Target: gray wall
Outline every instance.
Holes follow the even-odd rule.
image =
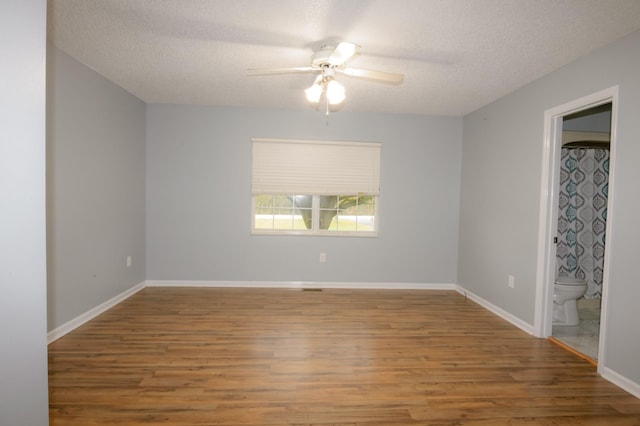
[[[46,321],[45,143],[45,115],[46,1],[0,2],[0,51],[3,55],[0,72],[0,204],[0,425],[27,426],[48,424]]]
[[[640,208],[640,192],[637,187],[640,177],[640,78],[640,31],[564,67],[465,117],[462,168],[458,281],[463,286],[499,307],[533,325],[543,134],[543,111],[619,84],[620,96],[614,169],[615,181],[613,208],[608,218],[613,223],[612,244],[606,248],[611,254],[609,293],[609,317],[606,347],[606,367],[640,384],[640,341],[635,328],[640,322],[640,284],[636,267],[640,232],[637,219]],[[507,288],[507,274],[516,275],[515,289]]]
[[[604,111],[570,119],[565,119],[563,122],[563,131],[578,131],[599,132],[610,133],[611,117],[611,111]]]
[[[53,46],[48,47],[47,129],[48,257],[48,327],[52,330],[145,280],[145,181],[145,104],[124,90],[73,59]],[[132,256],[132,267],[126,268],[126,256]]]
[[[337,113],[329,116],[328,126],[323,112],[150,105],[147,109],[147,280],[271,281],[456,283],[460,154],[462,135],[462,118]],[[379,209],[379,238],[314,237],[250,235],[251,213],[251,137],[260,137],[376,141],[382,142],[381,195]],[[319,263],[319,252],[327,252],[327,263]]]

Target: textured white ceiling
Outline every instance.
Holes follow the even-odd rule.
[[[640,0],[49,0],[49,39],[59,48],[146,102],[301,109],[310,109],[302,91],[314,81],[312,74],[246,76],[246,68],[309,66],[313,50],[327,43],[344,40],[360,44],[360,53],[347,64],[352,67],[404,73],[405,79],[401,85],[391,85],[343,76],[338,77],[348,93],[342,111],[370,111],[435,115],[464,115],[590,52],[640,28]]]

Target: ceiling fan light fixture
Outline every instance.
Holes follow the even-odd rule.
[[[337,105],[342,103],[346,98],[345,90],[343,86],[334,80],[334,75],[341,74],[394,84],[401,84],[404,78],[403,74],[392,73],[365,69],[345,68],[345,63],[358,53],[360,46],[350,42],[340,42],[336,47],[327,45],[323,46],[312,54],[310,66],[282,68],[248,69],[247,74],[252,75],[263,75],[297,73],[313,73],[317,75],[313,84],[304,91],[308,102],[312,104],[315,109],[324,95],[328,113],[330,105]]]
[[[330,104],[335,105],[339,104],[344,101],[345,97],[345,90],[343,86],[334,80],[330,80],[327,85],[326,95]]]
[[[305,90],[305,94],[308,101],[314,103],[319,103],[323,90],[323,88],[320,84],[314,83],[314,84]]]

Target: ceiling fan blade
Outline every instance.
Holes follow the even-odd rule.
[[[317,72],[318,70],[312,67],[293,67],[291,68],[257,68],[247,69],[247,75],[268,75],[277,74],[300,73],[304,73]]]
[[[328,60],[329,64],[333,66],[338,66],[343,64],[353,56],[358,50],[359,46],[353,43],[347,42],[341,42],[329,57]]]
[[[367,70],[351,68],[339,69],[339,67],[336,71],[343,74],[356,77],[377,80],[390,83],[394,83],[398,84],[402,82],[404,78],[404,74],[391,73],[379,71]]]

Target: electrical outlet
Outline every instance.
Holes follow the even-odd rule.
[[[515,288],[515,277],[513,275],[509,275],[508,278],[508,287],[511,288]]]
[[[326,253],[322,252],[320,253],[319,262],[324,263],[326,262],[327,258],[327,257]]]

